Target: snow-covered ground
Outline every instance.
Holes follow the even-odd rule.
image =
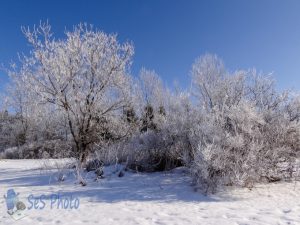
[[[72,173],[67,174],[66,180],[61,183],[56,181],[56,173],[51,168],[50,164],[55,165],[57,161],[27,160],[0,160],[0,225],[23,224],[42,225],[55,224],[59,225],[66,224],[101,224],[105,225],[114,224],[176,224],[180,225],[187,224],[217,224],[221,225],[232,224],[300,224],[300,183],[281,183],[258,186],[251,191],[247,189],[235,189],[224,191],[212,196],[204,196],[195,192],[190,184],[190,179],[182,167],[173,171],[148,174],[126,172],[122,178],[113,173],[114,167],[106,168],[106,178],[97,182],[93,181],[92,173],[87,175],[88,185],[84,187],[74,184],[74,178]],[[46,206],[42,209],[25,210],[26,217],[15,222],[6,212],[6,202],[3,196],[10,187],[20,193],[19,198],[29,207],[28,197],[32,194],[36,197],[41,195],[50,196],[58,193],[62,196],[72,196],[80,200],[79,209],[59,209],[50,207],[50,198],[44,200]],[[47,163],[48,170],[44,170]]]

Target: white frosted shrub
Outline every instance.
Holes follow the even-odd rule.
[[[217,57],[211,56],[204,56],[196,61],[193,67],[194,92],[199,99],[198,115],[200,123],[193,127],[195,131],[191,138],[193,142],[194,159],[191,169],[195,182],[199,188],[206,192],[214,192],[219,185],[238,185],[251,187],[257,182],[265,180],[270,182],[285,179],[290,179],[296,174],[295,165],[299,152],[299,139],[300,135],[299,128],[299,109],[294,99],[290,99],[287,93],[280,94],[275,91],[274,84],[271,79],[257,75],[254,71],[230,74],[223,69],[220,69],[223,65]]]

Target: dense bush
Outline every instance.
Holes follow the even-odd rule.
[[[193,73],[196,90],[200,94],[199,109],[199,123],[194,126],[195,131],[192,139],[196,140],[193,147],[194,151],[194,159],[191,169],[197,185],[206,192],[215,191],[218,185],[238,185],[251,187],[255,183],[263,180],[270,181],[292,178],[296,167],[296,160],[299,156],[300,149],[299,108],[299,104],[286,93],[280,94],[275,91],[274,84],[271,79],[256,75],[255,71],[237,73],[229,76],[223,68],[220,60],[212,56],[206,56],[201,58],[194,64]]]

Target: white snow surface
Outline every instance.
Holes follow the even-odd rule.
[[[65,181],[57,182],[58,173],[56,168],[60,168],[67,160],[0,160],[0,225],[6,225],[17,224],[46,225],[54,224],[58,225],[69,224],[101,224],[105,225],[116,224],[124,225],[129,224],[173,224],[183,225],[188,224],[216,224],[220,225],[233,224],[248,225],[257,224],[300,224],[300,183],[296,182],[284,183],[276,183],[265,185],[259,185],[251,190],[242,188],[231,188],[214,195],[206,196],[194,191],[191,183],[191,179],[184,168],[178,168],[170,172],[141,173],[125,172],[124,177],[119,177],[113,172],[120,168],[113,166],[105,168],[105,178],[95,182],[93,172],[86,174],[87,186],[83,187],[75,183],[75,179],[71,170],[62,170],[65,174]],[[7,213],[5,200],[3,196],[10,187],[19,193],[19,199],[29,207],[28,197],[31,193],[35,196],[56,194],[69,195],[80,199],[79,209],[64,209],[50,208],[50,199],[46,200],[45,209],[37,209],[25,210],[26,217],[15,222]]]

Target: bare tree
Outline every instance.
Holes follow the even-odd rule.
[[[68,126],[74,142],[76,151],[76,156],[79,161],[80,169],[88,156],[89,147],[97,140],[97,132],[102,122],[106,121],[108,117],[120,110],[126,103],[128,94],[129,76],[127,76],[133,53],[133,46],[129,43],[119,44],[116,35],[110,35],[98,30],[94,30],[91,26],[80,24],[74,27],[73,31],[67,31],[65,39],[57,40],[53,38],[50,25],[47,22],[32,30],[23,28],[22,30],[32,47],[30,55],[21,57],[21,67],[17,72],[13,71],[10,73],[22,81],[27,91],[36,97],[32,100],[40,104],[52,104],[51,108],[53,113],[57,111],[63,113],[68,122]],[[80,182],[85,183],[81,178]]]

